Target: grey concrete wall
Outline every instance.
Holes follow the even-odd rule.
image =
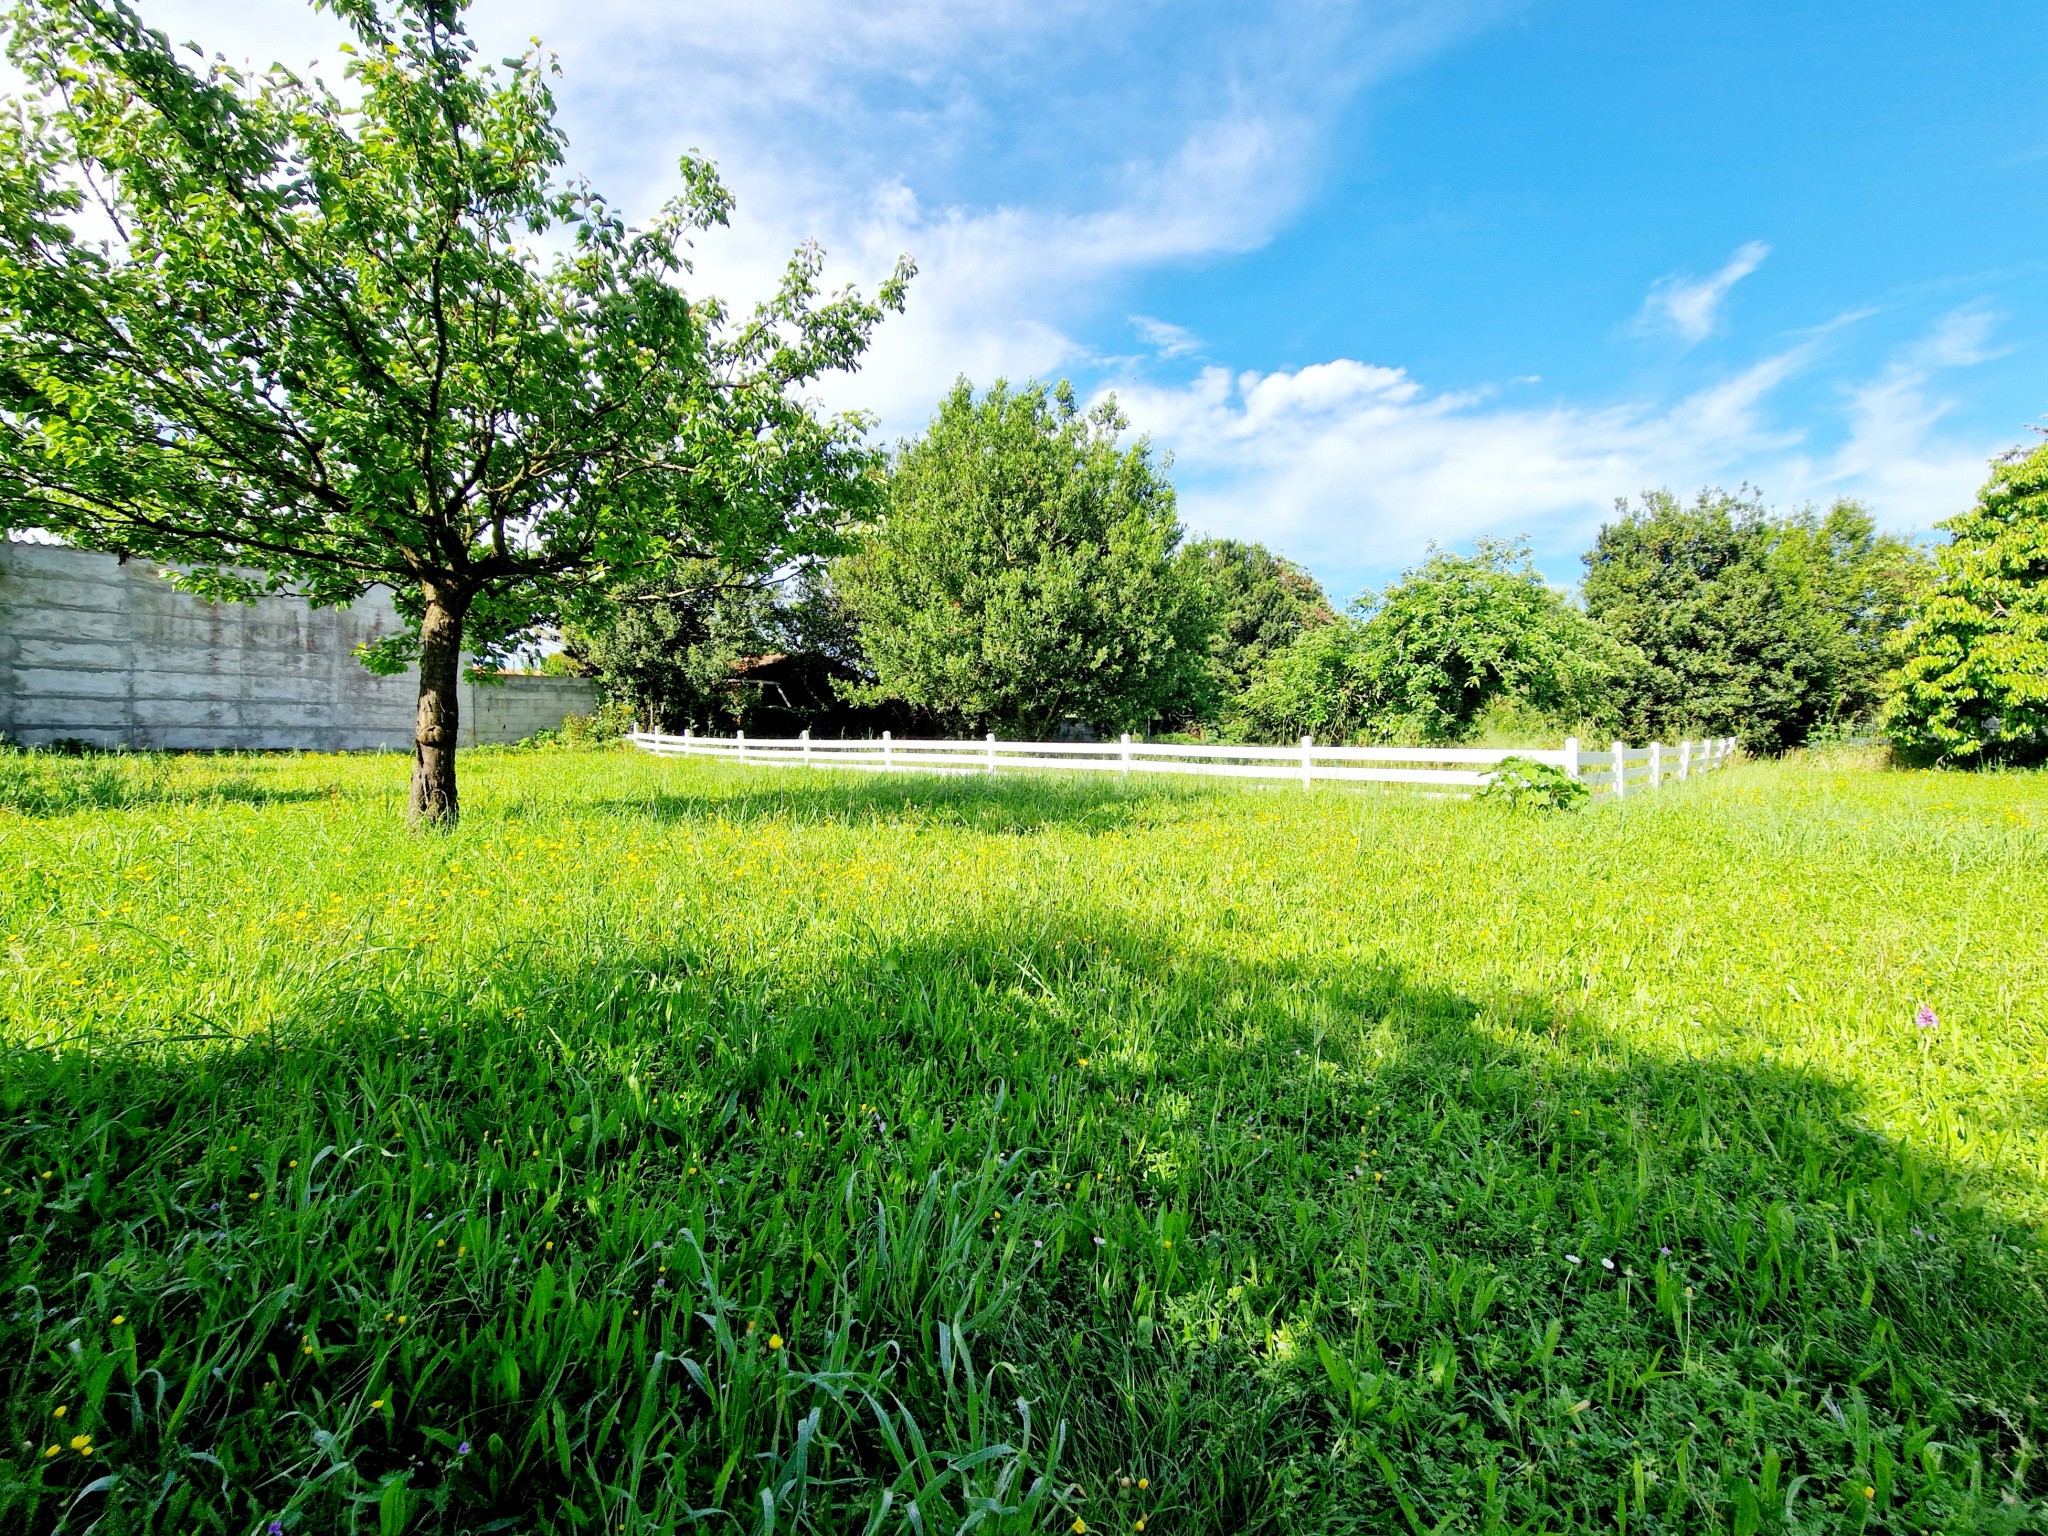
[[[393,632],[402,623],[381,589],[349,608],[314,610],[300,600],[268,597],[253,604],[212,604],[177,591],[147,562],[15,538],[0,541],[0,736],[28,746],[70,737],[103,746],[176,749],[411,750],[417,694],[416,672],[381,679],[367,672],[352,656],[355,645]],[[582,678],[510,677],[500,686],[462,685],[462,744],[516,741],[595,707],[595,689]]]

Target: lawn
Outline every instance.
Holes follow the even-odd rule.
[[[2048,1529],[2048,780],[1886,772],[1854,759],[1743,766],[1706,781],[1565,815],[1330,789],[832,776],[590,752],[466,752],[462,829],[418,838],[401,825],[407,758],[0,759],[0,1228],[6,1236],[0,1339],[0,1529],[179,1532],[709,1529],[740,1532],[2018,1531]]]

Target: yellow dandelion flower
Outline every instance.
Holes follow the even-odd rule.
[[[1072,1523],[1070,1530],[1077,1536],[1084,1536],[1088,1528],[1084,1519],[1077,1516]]]
[[[68,1405],[58,1405],[53,1412],[53,1416],[60,1419],[66,1416],[68,1412]]]
[[[118,1314],[113,1317],[112,1322],[114,1326],[121,1326],[125,1324],[125,1315]]]
[[[385,1399],[379,1398],[370,1402],[370,1408],[374,1411],[378,1411],[382,1410],[385,1404]]]
[[[90,1444],[90,1436],[86,1434],[80,1434],[73,1437],[70,1443],[71,1449],[81,1451]]]
[[[1137,1487],[1141,1490],[1149,1489],[1149,1479],[1141,1477],[1137,1480]]]
[[[783,1347],[784,1341],[779,1334],[771,1334],[768,1341],[768,1346],[771,1351],[779,1350]]]
[[[45,1459],[57,1456],[61,1453],[61,1447],[57,1445],[50,1445],[44,1453]]]

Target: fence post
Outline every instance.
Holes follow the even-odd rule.
[[[1660,788],[1662,779],[1662,744],[1654,740],[1650,745],[1650,757],[1649,766],[1650,786],[1654,789]]]
[[[885,730],[882,735],[884,766],[885,772],[893,767],[893,744],[891,731]]]
[[[1626,744],[1618,740],[1611,743],[1612,759],[1612,787],[1616,799],[1624,798],[1626,793]]]
[[[692,728],[686,725],[683,731],[682,740],[682,750],[685,756],[692,752]]]
[[[1579,756],[1580,748],[1578,740],[1575,736],[1568,736],[1564,744],[1563,752],[1565,760],[1563,769],[1574,782],[1579,781],[1581,772]]]
[[[1306,790],[1311,787],[1312,777],[1312,758],[1313,736],[1303,735],[1300,742],[1301,752],[1301,786]]]
[[[1131,734],[1126,732],[1121,734],[1120,740],[1121,750],[1121,773],[1127,779],[1131,769]]]
[[[744,731],[736,728],[736,753],[738,761],[745,762],[745,740]]]
[[[1678,774],[1680,781],[1688,780],[1689,775],[1692,751],[1692,743],[1688,737],[1680,743],[1680,756]]]
[[[811,742],[811,734],[809,728],[804,728],[800,733],[800,739],[802,743],[802,762],[804,766],[811,766],[812,761]]]
[[[994,731],[986,732],[986,749],[987,773],[993,775],[997,769],[996,736]]]

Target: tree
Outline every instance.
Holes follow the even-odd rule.
[[[869,301],[850,291],[822,299],[816,249],[799,251],[774,296],[740,324],[717,301],[684,294],[691,236],[726,221],[731,201],[707,162],[684,158],[681,194],[638,230],[580,183],[560,180],[565,151],[541,54],[482,67],[459,23],[463,0],[327,0],[349,27],[350,100],[278,67],[249,77],[220,62],[192,69],[121,0],[23,0],[6,22],[10,54],[34,91],[0,127],[0,517],[108,550],[183,563],[179,584],[217,600],[285,590],[331,605],[387,584],[414,628],[364,658],[378,671],[420,666],[412,815],[426,823],[456,820],[457,683],[464,650],[494,658],[535,625],[561,620],[623,578],[710,556],[738,569],[832,546],[832,527],[878,494],[878,464],[857,417],[817,418],[795,392],[825,372],[854,365],[884,309],[901,307],[907,263]]]
[[[1617,676],[1610,713],[1618,729],[1636,739],[1698,731],[1738,736],[1751,751],[1779,752],[1802,743],[1817,726],[1868,720],[1877,704],[1888,638],[1902,624],[1925,563],[1907,540],[1876,534],[1869,513],[1855,502],[1838,501],[1825,516],[1811,511],[1774,516],[1757,497],[1703,489],[1689,507],[1665,491],[1646,493],[1635,508],[1618,501],[1619,518],[1602,527],[1588,555],[1584,594],[1588,611],[1632,653],[1632,664]]]
[[[1384,695],[1362,624],[1355,618],[1342,614],[1329,623],[1304,630],[1290,644],[1265,656],[1246,684],[1225,706],[1221,728],[1226,739],[1254,742],[1286,743],[1307,735],[1327,743],[1346,743],[1374,733]]]
[[[1523,545],[1483,539],[1470,557],[1437,550],[1383,591],[1361,595],[1349,620],[1308,631],[1267,662],[1228,717],[1232,732],[1251,739],[1288,740],[1306,733],[1324,738],[1453,742],[1470,737],[1482,713],[1497,700],[1511,700],[1546,718],[1572,722],[1592,714],[1622,657],[1613,643],[1541,578]]]
[[[701,563],[661,581],[628,584],[567,632],[565,650],[585,674],[600,678],[608,695],[665,730],[754,731],[761,722],[791,730],[843,728],[870,715],[840,701],[838,686],[870,681],[849,614],[815,562],[763,577]],[[762,684],[757,674],[766,665],[778,674],[772,686]],[[872,718],[901,724],[902,710]]]
[[[1997,461],[1973,508],[1941,524],[1950,540],[1936,552],[1936,577],[1918,612],[1897,639],[1898,666],[1884,720],[1895,741],[1911,756],[1960,763],[2037,763],[2048,757],[2048,443],[2024,453],[2016,450]]]
[[[1839,499],[1823,514],[1809,508],[1771,522],[1770,564],[1781,589],[1799,588],[1816,613],[1818,636],[1825,645],[1827,689],[1816,723],[1848,730],[1874,727],[1883,704],[1893,643],[1920,601],[1932,576],[1932,562],[1922,549],[1906,537],[1878,533],[1871,512],[1855,500]]]
[[[979,400],[963,378],[943,401],[923,437],[900,447],[891,473],[886,510],[867,531],[857,552],[835,563],[832,579],[855,617],[875,680],[862,697],[901,700],[955,726],[1045,735],[1072,717],[1100,729],[1130,729],[1195,710],[1208,678],[1207,646],[1215,623],[1210,593],[1195,568],[1175,557],[1181,537],[1172,489],[1143,441],[1120,447],[1125,422],[1109,400],[1083,415],[1068,384],[1012,390],[1000,381]]]
[[[565,650],[590,674],[600,678],[610,699],[630,702],[637,718],[650,714],[661,729],[731,730],[736,712],[735,668],[772,647],[773,597],[764,581],[703,561],[679,565],[656,581],[632,581],[611,592],[602,607],[590,610],[565,632]]]
[[[1261,545],[1226,538],[1192,542],[1183,549],[1183,558],[1196,565],[1211,586],[1217,611],[1217,629],[1210,646],[1223,688],[1232,695],[1243,690],[1268,656],[1292,643],[1304,630],[1333,622],[1336,616],[1320,584],[1305,570]]]

